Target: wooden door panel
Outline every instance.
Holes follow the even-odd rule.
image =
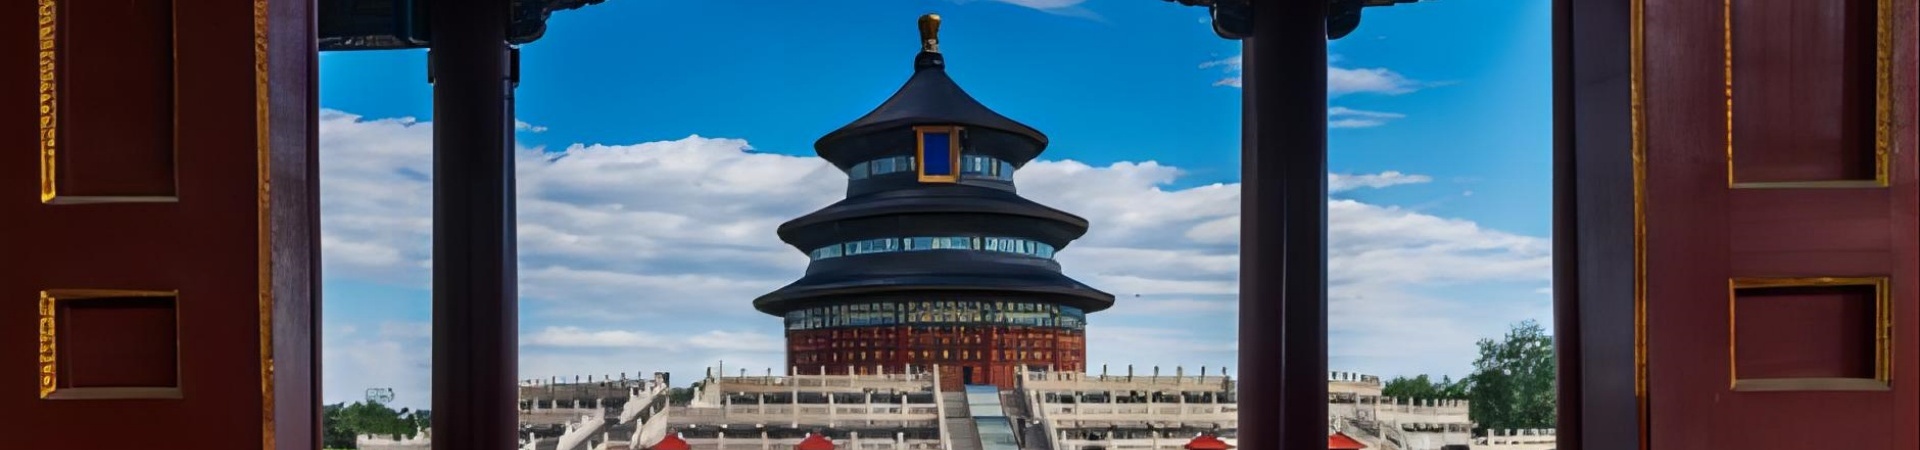
[[[1892,350],[1914,345],[1919,232],[1914,230],[1919,172],[1913,153],[1913,2],[1908,0],[1639,0],[1636,59],[1638,194],[1642,232],[1641,271],[1646,445],[1653,449],[1741,448],[1770,449],[1826,448],[1839,441],[1848,448],[1888,450],[1920,446],[1914,426],[1917,384],[1894,374],[1913,371],[1916,355]]]
[[[297,1],[43,0],[0,5],[0,60],[22,63],[0,65],[0,143],[0,184],[0,317],[0,351],[0,409],[26,412],[9,417],[10,434],[8,448],[113,448],[134,441],[157,448],[312,448],[317,446],[313,357],[315,210],[312,170],[313,51],[311,3]]]

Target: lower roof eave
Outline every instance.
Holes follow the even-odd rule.
[[[804,307],[816,302],[827,303],[839,297],[879,294],[942,291],[969,291],[1002,292],[1016,294],[1049,294],[1065,297],[1057,303],[1082,309],[1086,313],[1098,312],[1110,308],[1114,302],[1114,295],[1088,287],[1065,288],[1061,287],[988,287],[961,285],[919,285],[909,286],[887,285],[869,286],[824,286],[795,289],[791,286],[762,296],[752,301],[755,309],[774,316],[783,316],[787,312]]]

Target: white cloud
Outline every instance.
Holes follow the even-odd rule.
[[[544,126],[539,126],[531,124],[527,122],[516,120],[515,123],[515,129],[521,131],[529,131],[535,133],[540,133],[546,131],[548,128]]]
[[[1386,124],[1388,121],[1405,117],[1404,114],[1385,112],[1358,110],[1338,106],[1329,108],[1328,117],[1330,128],[1361,128],[1374,127]]]
[[[587,331],[577,327],[550,327],[535,333],[521,336],[522,345],[557,347],[670,347],[669,338],[648,333],[615,330]]]
[[[1104,21],[1103,17],[1083,5],[1087,0],[988,0],[988,1],[1023,7],[1050,14],[1099,21]],[[959,4],[971,3],[978,0],[948,0],[954,3]]]
[[[683,337],[641,331],[607,330],[590,331],[576,326],[549,327],[521,337],[522,346],[592,348],[643,348],[666,349],[675,351],[694,350],[715,350],[761,352],[778,352],[783,350],[784,344],[779,338],[759,332],[712,330],[700,334]]]
[[[1331,65],[1339,59],[1330,56],[1328,71],[1328,96],[1333,97],[1356,93],[1399,94],[1412,92],[1426,85],[1421,82],[1410,79],[1400,74],[1385,68],[1344,68]],[[1217,86],[1242,87],[1243,54],[1223,59],[1200,64],[1201,69],[1217,68],[1228,74],[1213,84]]]
[[[995,1],[1037,9],[1056,9],[1074,7],[1084,3],[1087,0],[993,0]]]
[[[1422,86],[1418,83],[1386,68],[1359,68],[1351,69],[1329,66],[1328,91],[1330,96],[1338,96],[1353,93],[1399,94],[1411,92]]]
[[[393,388],[396,394],[393,404],[398,406],[416,408],[431,407],[431,375],[430,325],[418,322],[380,321],[368,323],[381,331],[368,335],[354,325],[336,326],[331,333],[323,333],[322,388],[327,403],[362,401],[366,390],[372,388]]]
[[[750,300],[800,277],[807,258],[776,239],[775,226],[842,198],[846,177],[820,159],[755,152],[742,140],[691,136],[678,140],[626,145],[575,145],[558,152],[524,149],[518,156],[522,374],[527,378],[667,370],[684,382],[718,360],[757,373],[783,364],[780,320],[751,309]],[[1183,171],[1151,161],[1091,165],[1075,161],[1037,161],[1016,174],[1022,195],[1090,219],[1092,230],[1057,256],[1068,275],[1118,296],[1115,308],[1090,316],[1090,363],[1213,366],[1234,364],[1240,189],[1234,182],[1174,188]],[[1334,366],[1342,370],[1459,373],[1472,361],[1474,340],[1502,332],[1511,319],[1545,316],[1547,302],[1531,291],[1548,278],[1550,264],[1547,240],[1486,229],[1470,221],[1336,197],[1329,205],[1329,283]],[[328,279],[419,288],[430,278],[431,125],[407,119],[369,119],[335,111],[322,113],[323,245]],[[366,387],[424,388],[428,371],[426,327],[357,322],[327,326],[358,331],[329,333],[326,374],[330,400],[354,399]],[[1426,175],[1391,172],[1328,175],[1334,192],[1431,182]],[[1512,298],[1478,292],[1516,284]]]
[[[1362,188],[1383,188],[1397,185],[1426,183],[1431,181],[1431,177],[1423,175],[1407,174],[1397,171],[1386,171],[1381,173],[1369,174],[1329,174],[1329,192],[1337,193]]]

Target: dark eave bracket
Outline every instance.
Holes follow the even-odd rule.
[[[1188,6],[1200,6],[1209,8],[1214,31],[1222,38],[1234,40],[1244,39],[1252,35],[1252,0],[1162,0]],[[1392,6],[1403,3],[1413,3],[1421,0],[1328,0],[1327,35],[1328,40],[1336,40],[1346,36],[1359,26],[1361,16],[1361,9],[1368,7]]]

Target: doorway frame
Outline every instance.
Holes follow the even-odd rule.
[[[1643,448],[1644,415],[1637,265],[1637,222],[1633,159],[1635,140],[1631,103],[1638,46],[1637,0],[1553,0],[1553,219],[1554,329],[1558,376],[1557,447],[1569,450]],[[1253,0],[1252,37],[1244,40],[1242,155],[1242,275],[1240,292],[1241,442],[1245,449],[1324,446],[1327,359],[1326,238],[1326,1]],[[435,351],[464,347],[463,353],[511,355],[514,335],[509,327],[463,331],[467,337],[493,333],[497,339],[434,339]],[[436,386],[464,385],[484,379],[514,379],[511,365],[485,364],[478,370],[444,374],[436,363]],[[501,186],[510,175],[471,167],[453,167],[478,172],[464,174],[468,191]],[[500,434],[468,422],[439,424],[437,446],[452,437]],[[498,417],[511,402],[459,400],[483,415]],[[518,308],[510,289],[485,293],[488,305]],[[436,27],[489,27],[480,23],[447,21]],[[508,196],[501,209],[509,222],[514,199]],[[449,314],[472,311],[470,306],[446,305]],[[499,265],[506,262],[489,259],[475,265]],[[472,236],[498,232],[467,230]],[[498,105],[511,114],[511,101]]]

